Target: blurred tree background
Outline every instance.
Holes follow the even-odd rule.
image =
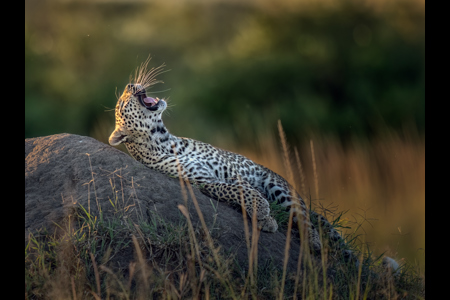
[[[171,133],[204,141],[226,149],[238,151],[284,175],[280,147],[272,149],[277,143],[277,121],[281,120],[290,145],[299,147],[306,175],[318,179],[311,169],[310,139],[315,139],[320,183],[320,194],[312,192],[314,198],[336,202],[343,209],[374,208],[372,212],[381,221],[367,228],[368,240],[378,242],[381,249],[387,245],[401,256],[416,260],[417,249],[425,247],[425,145],[425,0],[315,0],[182,1],[60,0],[35,1],[25,0],[25,138],[41,136],[65,132],[91,136],[106,143],[114,127],[114,109],[116,102],[137,66],[151,54],[151,65],[155,67],[165,63],[170,71],[159,76],[166,83],[157,85],[150,90],[150,95],[169,99],[170,107],[163,118]],[[312,178],[305,188],[315,190]],[[400,232],[402,243],[396,233]]]
[[[151,53],[153,66],[157,66],[164,62],[171,71],[161,76],[165,84],[154,87],[154,96],[170,97],[170,103],[177,106],[165,120],[174,133],[201,139],[210,139],[216,129],[244,144],[247,136],[266,124],[276,132],[276,120],[281,119],[289,138],[298,139],[312,132],[337,135],[343,139],[356,135],[370,136],[380,128],[400,129],[406,125],[415,127],[422,132],[425,126],[425,13],[422,1],[276,1],[149,1],[26,1],[25,28],[25,138],[65,132],[89,135],[102,122],[113,121],[113,113],[109,112],[135,68]]]

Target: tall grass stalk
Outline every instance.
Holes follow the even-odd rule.
[[[289,251],[291,239],[291,231],[292,227],[293,217],[294,210],[291,209],[290,211],[286,236],[286,241],[284,255],[283,271],[282,276],[280,293],[279,298],[280,300],[283,298],[286,275],[287,265],[289,257]],[[293,176],[289,154],[288,145],[285,134],[282,127],[281,120],[278,120],[278,129],[283,151],[284,164],[286,171],[288,175],[288,179],[292,182],[294,181]],[[290,192],[294,195],[294,191]]]
[[[311,138],[310,143],[311,151],[312,163],[314,174],[314,181],[315,185],[316,199],[319,199],[319,186],[317,169],[316,162],[314,147],[314,143],[312,139]]]
[[[176,156],[177,168],[181,187],[186,206],[188,202],[186,188],[189,193],[194,204],[194,206],[199,217],[204,233],[206,237],[210,252],[212,253],[215,262],[219,270],[224,269],[218,256],[218,249],[215,248],[207,226],[191,186],[190,182],[184,179],[182,174],[183,174],[182,166],[179,162],[176,152],[174,151]],[[190,218],[187,208],[179,205],[179,208],[188,221],[191,234],[192,241],[195,246],[197,253],[199,263],[201,267],[201,271],[203,272],[203,267],[201,263],[200,255],[198,249],[199,249],[198,242],[196,239]],[[216,272],[213,268],[209,271],[213,271],[217,276],[226,286],[233,299],[235,299],[235,293],[231,284],[228,279],[223,277],[220,273]]]

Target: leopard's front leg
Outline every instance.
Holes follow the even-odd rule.
[[[201,191],[205,194],[216,199],[229,202],[236,204],[241,205],[242,201],[247,213],[251,218],[256,213],[258,228],[268,232],[275,232],[278,228],[276,221],[270,215],[270,207],[267,200],[259,191],[255,189],[246,181],[240,181],[236,183],[227,183],[218,181],[212,182],[202,183]],[[254,213],[254,207],[256,210]]]

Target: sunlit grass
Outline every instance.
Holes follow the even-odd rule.
[[[277,136],[267,131],[260,132],[258,136],[248,138],[253,141],[255,146],[251,149],[234,144],[229,140],[217,140],[216,145],[240,153],[280,174],[291,182],[298,192],[307,199],[311,196],[313,206],[322,207],[324,215],[335,210],[347,212],[340,221],[341,225],[359,223],[364,223],[358,231],[377,253],[386,253],[400,260],[404,259],[418,263],[424,272],[425,261],[425,139],[413,130],[409,129],[401,133],[389,131],[370,140],[354,139],[344,143],[335,138],[313,135],[310,140],[291,148],[290,157],[294,172],[294,181],[289,180],[290,176],[283,166],[282,148]],[[313,143],[316,166],[316,173],[314,169],[311,142]]]
[[[321,258],[314,257],[309,251],[306,240],[299,254],[299,264],[296,272],[288,272],[285,267],[280,269],[271,264],[259,265],[257,258],[259,236],[256,229],[246,222],[246,241],[248,248],[248,269],[237,267],[233,258],[222,251],[215,240],[214,229],[209,228],[203,220],[198,228],[194,227],[186,210],[187,203],[192,201],[201,220],[202,215],[189,183],[181,181],[186,204],[178,207],[186,221],[178,224],[168,224],[155,212],[150,220],[142,219],[136,224],[124,221],[125,210],[119,199],[110,199],[111,207],[99,208],[100,216],[91,215],[88,207],[78,206],[67,218],[67,222],[59,225],[63,233],[54,234],[43,231],[30,235],[25,250],[25,275],[26,299],[68,298],[75,299],[145,299],[149,298],[172,299],[198,298],[207,299],[282,299],[286,298],[305,299],[391,299],[405,298],[418,299],[424,297],[424,277],[413,263],[402,261],[401,273],[397,276],[392,275],[381,263],[381,255],[373,253],[372,247],[366,244],[371,235],[360,236],[355,230],[360,224],[353,224],[352,230],[345,234],[349,246],[359,257],[360,265],[346,263],[338,258],[329,257],[330,249],[323,248]],[[340,208],[329,208],[328,218],[339,230],[352,224],[346,223]],[[321,180],[322,143],[316,141],[314,149],[317,161],[317,175],[320,194],[325,185]],[[289,221],[289,215],[272,205],[281,232],[294,225]],[[123,256],[131,258],[126,265],[119,268],[112,262]],[[115,213],[112,219],[104,220],[101,212],[111,208]],[[309,185],[310,171],[304,160],[305,188]],[[300,233],[295,230],[288,233],[289,239]],[[308,193],[306,199],[315,203],[314,196]],[[91,199],[91,205],[98,205],[96,199]],[[292,168],[294,173],[300,171]]]
[[[194,228],[185,207],[180,204],[179,209],[186,218],[187,224],[168,224],[155,214],[152,222],[141,220],[136,224],[125,222],[120,213],[107,221],[103,220],[102,213],[98,216],[90,215],[87,208],[80,206],[73,211],[63,229],[63,234],[56,235],[43,231],[29,236],[29,241],[25,248],[25,291],[27,299],[146,299],[150,298],[165,299],[250,299],[283,299],[287,298],[302,299],[359,299],[358,295],[371,298],[423,297],[423,281],[414,270],[404,267],[400,276],[395,276],[378,264],[379,260],[367,251],[360,256],[361,265],[357,268],[353,263],[349,264],[327,261],[325,254],[328,250],[322,249],[322,259],[315,258],[306,250],[299,253],[302,262],[296,273],[286,272],[270,264],[258,265],[256,257],[259,236],[254,226],[252,238],[248,241],[250,269],[242,274],[242,268],[237,268],[233,258],[224,254],[214,240],[211,229],[203,222],[200,228]],[[127,254],[131,258],[127,265],[118,268],[114,261]],[[189,201],[197,202],[194,196]],[[201,217],[203,212],[197,210]]]

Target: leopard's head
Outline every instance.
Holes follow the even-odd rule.
[[[135,83],[128,83],[121,97],[118,100],[115,109],[115,129],[109,138],[109,142],[112,146],[116,146],[122,143],[131,142],[137,136],[151,129],[156,122],[161,119],[161,114],[167,107],[166,101],[162,99],[150,97],[146,94],[146,88],[162,81],[158,81],[154,78],[162,72],[163,65],[157,68],[153,68],[147,72],[147,66],[149,59],[136,70]]]

